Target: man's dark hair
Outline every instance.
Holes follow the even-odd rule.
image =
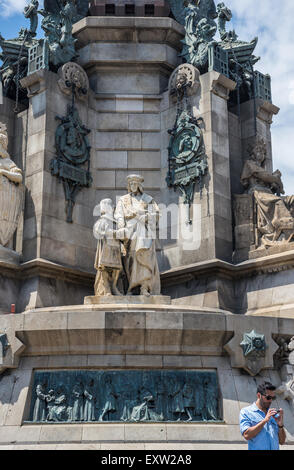
[[[257,393],[264,395],[266,394],[266,390],[268,390],[272,391],[276,390],[276,387],[272,384],[269,382],[264,382],[259,385],[258,385],[257,389]]]

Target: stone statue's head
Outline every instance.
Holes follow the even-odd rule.
[[[264,139],[261,138],[256,141],[255,145],[248,148],[248,151],[250,158],[254,159],[255,161],[261,165],[263,164],[266,158],[267,152],[267,148]]]
[[[127,176],[127,188],[129,193],[135,193],[138,191],[141,193],[143,193],[143,186],[144,178],[140,175],[134,174]]]
[[[2,123],[0,123],[0,146],[6,151],[7,151],[8,145],[8,138],[6,125]],[[0,154],[1,156],[1,152]]]
[[[100,201],[100,215],[108,214],[112,215],[113,213],[113,203],[111,199],[109,198],[107,198]]]

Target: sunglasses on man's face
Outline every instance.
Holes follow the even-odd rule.
[[[275,396],[265,395],[262,394],[262,396],[264,396],[268,401],[270,400],[274,400],[277,398]]]

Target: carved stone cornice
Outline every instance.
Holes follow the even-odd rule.
[[[257,104],[257,117],[268,124],[272,124],[273,120],[273,115],[277,115],[281,109],[267,101],[265,101],[259,100]]]
[[[236,87],[236,83],[230,79],[220,73],[213,71],[214,72],[209,72],[211,75],[211,86],[210,91],[214,94],[226,100],[230,99],[229,98],[230,92],[234,90]]]
[[[218,275],[231,280],[242,279],[240,278],[255,276],[259,274],[265,274],[285,271],[287,270],[294,269],[294,250],[286,251],[286,252],[250,260],[237,264],[233,264],[217,259],[213,259],[205,262],[195,263],[183,267],[179,267],[168,270],[161,273],[161,281],[164,286],[172,285],[176,285],[180,282],[185,282],[196,278],[214,275]]]
[[[84,18],[73,26],[73,36],[78,39],[77,44],[78,49],[94,42],[99,43],[111,42],[115,36],[116,42],[153,43],[166,44],[178,50],[182,47],[180,41],[184,36],[184,27],[176,21],[171,18],[165,17],[126,17],[104,16],[89,16]],[[158,39],[155,42],[154,38]]]
[[[40,276],[48,278],[59,279],[84,285],[89,285],[94,282],[95,276],[94,272],[88,272],[68,266],[52,262],[41,258],[38,258],[24,263],[18,264],[0,261],[0,273],[9,277],[20,280]]]
[[[38,71],[33,73],[27,76],[20,80],[22,87],[27,88],[28,93],[28,97],[30,98],[38,94],[43,92],[46,88],[46,83],[48,75],[53,73],[46,70],[40,70]]]

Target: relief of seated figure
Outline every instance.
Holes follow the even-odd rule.
[[[267,155],[266,144],[262,139],[259,139],[253,148],[250,149],[249,154],[250,158],[245,162],[241,177],[241,182],[248,194],[252,194],[256,205],[256,222],[259,240],[258,245],[263,248],[279,244],[285,244],[294,240],[294,196],[281,196],[284,192],[283,184],[281,178],[281,174],[279,169],[272,173],[265,168],[266,156]]]

